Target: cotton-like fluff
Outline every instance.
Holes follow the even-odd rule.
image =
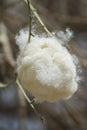
[[[34,38],[31,38],[30,44],[29,42],[27,45],[25,41],[25,43],[26,47],[21,47],[23,44],[23,43],[20,44],[19,39],[26,35],[19,35],[21,36],[17,37],[17,44],[19,44],[20,50],[20,53],[17,59],[17,71],[20,82],[24,88],[25,87],[38,101],[42,102],[44,101],[53,102],[57,101],[60,99],[66,99],[72,96],[76,91],[78,87],[76,79],[77,75],[76,70],[76,66],[75,66],[73,58],[67,49],[63,46],[62,47],[61,41],[53,37],[42,37],[34,36]]]

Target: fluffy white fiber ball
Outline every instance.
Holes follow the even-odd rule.
[[[32,37],[30,43],[26,43],[26,39],[24,43],[25,36],[27,37],[28,33],[25,34],[27,35],[24,35],[22,31],[21,35],[16,37],[17,41],[17,43],[19,46],[20,50],[20,54],[17,59],[17,71],[19,79],[21,83],[37,100],[41,102],[46,101],[52,102],[56,101],[60,99],[65,99],[71,97],[76,91],[78,87],[77,88],[77,83],[76,79],[77,75],[76,70],[76,66],[75,66],[73,58],[67,49],[63,46],[62,47],[61,41],[53,37],[41,37],[35,36],[33,39]],[[25,43],[26,47],[24,45]]]

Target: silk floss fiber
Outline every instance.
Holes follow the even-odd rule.
[[[77,78],[76,65],[75,65],[73,57],[67,49],[67,48],[63,46],[61,39],[59,39],[55,37],[48,37],[39,35],[41,36],[36,35],[33,37],[31,37],[31,39],[29,43],[27,42],[28,40],[28,31],[21,30],[19,35],[16,36],[16,42],[19,47],[20,51],[20,53],[17,59],[17,69],[18,77],[22,86],[28,90],[38,101],[42,102],[44,101],[53,102],[57,101],[61,99],[66,99],[71,97],[76,91],[78,87],[78,84],[76,78]]]

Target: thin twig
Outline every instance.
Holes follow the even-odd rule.
[[[0,82],[0,88],[6,88],[10,86],[11,84],[15,82],[15,77],[14,79],[5,84]]]
[[[30,105],[33,110],[43,123],[44,119],[37,111],[33,104],[33,101],[30,100],[22,87],[18,79],[18,77],[16,80],[14,79],[7,84],[4,84],[0,82],[0,88],[6,88],[10,86],[15,80],[17,84],[21,91],[23,95]]]
[[[7,86],[7,84],[4,84],[0,82],[0,88],[6,88]]]
[[[18,79],[17,77],[16,82],[22,93],[30,105],[33,110],[36,114],[41,120],[42,121],[43,121],[43,117],[38,113],[36,109],[32,103],[32,102],[29,98],[25,92]]]
[[[42,26],[47,33],[48,35],[52,36],[51,32],[49,31],[45,25],[36,11],[36,10],[30,2],[30,7],[32,11]],[[27,2],[27,0],[23,0],[27,3],[25,4],[29,4]]]
[[[30,42],[31,34],[32,25],[32,21],[31,10],[30,4],[29,0],[27,0],[28,11],[29,17],[29,37],[28,42]]]

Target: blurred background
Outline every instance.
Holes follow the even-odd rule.
[[[25,99],[15,83],[10,84],[8,88],[0,88],[0,130],[87,130],[87,0],[31,0],[32,3],[36,9],[45,24],[50,31],[52,31],[65,30],[67,27],[74,31],[74,36],[72,40],[70,42],[70,48],[75,55],[79,58],[80,65],[82,70],[81,76],[81,80],[79,84],[79,88],[77,92],[75,93],[71,99],[59,101],[55,103],[40,103],[34,104],[38,112],[43,115],[45,119],[44,123],[42,123],[38,117],[35,114]],[[22,1],[24,0],[0,0],[0,82],[5,83],[6,83],[12,80],[15,76],[15,61],[17,56],[19,52],[19,50],[15,43],[15,36],[19,31],[20,29],[28,26],[28,10],[26,4]],[[41,26],[35,17],[34,15],[33,18],[33,25],[37,26],[39,31],[43,28]],[[29,96],[30,98],[30,94],[26,91],[26,92]]]

